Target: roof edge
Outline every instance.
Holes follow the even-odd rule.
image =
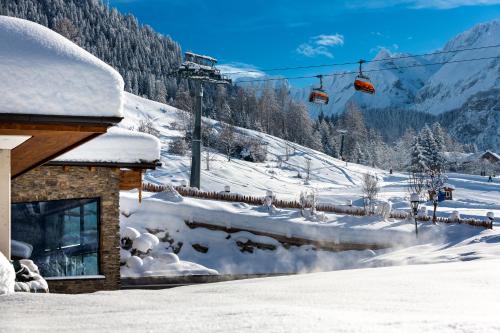
[[[109,117],[87,116],[78,116],[56,115],[48,115],[24,114],[0,113],[0,122],[16,122],[20,123],[43,124],[55,124],[88,125],[101,125],[110,126],[115,125],[121,121],[124,117]]]
[[[125,162],[101,162],[79,161],[51,161],[44,164],[44,165],[49,166],[71,166],[94,167],[107,167],[118,168],[141,169],[155,169],[163,164],[157,160],[156,161],[148,162],[127,163]]]

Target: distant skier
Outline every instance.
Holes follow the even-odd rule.
[[[493,182],[491,174],[488,179],[488,182]]]

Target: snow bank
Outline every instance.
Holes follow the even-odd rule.
[[[2,82],[2,113],[80,116],[107,116],[120,117],[122,113],[122,97],[124,85],[122,77],[111,67],[65,38],[50,29],[29,21],[0,15],[0,82]]]
[[[14,292],[15,280],[15,272],[13,267],[4,255],[0,251],[0,295],[5,294],[9,294]]]
[[[160,160],[160,141],[152,135],[116,127],[112,127],[106,133],[58,157],[55,161],[74,162],[105,162],[128,163],[154,162]]]

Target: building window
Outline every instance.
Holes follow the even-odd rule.
[[[33,250],[30,258],[39,268],[43,277],[66,277],[92,275],[99,275],[99,236],[100,214],[99,209],[100,203],[98,198],[92,199],[78,199],[34,202],[12,204],[12,239],[26,243],[32,246]]]

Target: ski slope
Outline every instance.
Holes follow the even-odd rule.
[[[154,258],[167,257],[182,243],[176,250],[181,261],[193,262],[223,274],[272,273],[287,273],[325,271],[341,269],[378,266],[434,263],[491,258],[500,258],[498,231],[460,225],[455,226],[420,224],[420,237],[415,239],[413,221],[385,220],[378,216],[362,217],[327,214],[321,219],[304,218],[297,210],[281,209],[271,212],[244,204],[185,198],[163,194],[145,193],[143,203],[138,205],[136,193],[132,192],[121,193],[121,226],[137,228],[141,233],[154,231],[161,240],[160,245],[149,254]],[[399,173],[390,174],[384,170],[343,162],[319,152],[294,144],[295,153],[279,168],[278,156],[284,157],[286,142],[278,138],[254,131],[238,128],[239,133],[258,138],[267,143],[268,151],[267,160],[261,164],[235,159],[228,162],[225,156],[216,154],[209,171],[202,170],[202,190],[221,191],[229,184],[232,192],[262,197],[269,189],[280,199],[298,199],[301,191],[308,189],[317,191],[320,203],[344,204],[349,201],[358,206],[362,206],[361,181],[364,172],[378,176],[381,185],[380,200],[389,201],[394,209],[408,210],[407,175]],[[146,180],[154,183],[180,185],[189,179],[190,157],[168,154],[168,146],[174,138],[183,135],[174,124],[181,121],[181,111],[169,106],[126,94],[124,127],[136,127],[141,120],[151,120],[159,131],[162,145],[161,159],[163,166],[146,174]],[[488,211],[500,217],[500,182],[488,183],[485,177],[450,173],[448,182],[456,187],[453,201],[442,202],[438,208],[438,215],[446,217],[456,210],[464,217],[483,219]],[[270,237],[258,236],[248,232],[229,233],[204,229],[190,229],[184,221],[194,221],[229,227],[244,228],[289,237],[293,236],[341,242],[384,243],[392,245],[391,249],[341,252],[318,251],[311,246],[286,247]],[[275,246],[274,251],[253,247],[253,253],[242,251],[241,243],[251,242]],[[296,176],[299,172],[305,177],[305,158],[311,159],[311,175],[309,183]],[[200,245],[209,249],[207,253],[201,253],[192,246]],[[130,271],[122,269],[123,275],[132,276]],[[427,209],[431,209],[431,203],[424,203]]]
[[[263,163],[256,163],[235,159],[228,162],[225,156],[215,153],[214,161],[210,161],[210,171],[205,170],[205,164],[202,160],[201,189],[207,191],[224,191],[224,186],[229,185],[233,193],[256,196],[264,196],[267,190],[272,190],[278,199],[287,199],[298,200],[302,190],[317,190],[320,203],[345,204],[349,201],[361,206],[361,179],[366,172],[378,176],[382,190],[378,199],[390,201],[395,209],[407,209],[409,195],[406,185],[407,175],[399,173],[391,175],[388,171],[341,161],[325,154],[263,133],[237,127],[237,132],[251,137],[258,138],[267,144],[267,160]],[[162,148],[161,157],[162,167],[147,173],[145,180],[153,183],[178,185],[189,181],[190,165],[191,161],[189,152],[185,157],[167,153],[169,145],[174,138],[183,135],[174,125],[182,122],[179,109],[125,93],[124,113],[125,119],[119,125],[126,128],[137,127],[141,120],[151,120],[159,131]],[[488,183],[486,177],[458,174],[449,174],[449,182],[457,188],[454,194],[454,200],[443,202],[438,209],[440,216],[447,216],[456,209],[465,217],[483,218],[489,210],[500,216],[500,180],[496,179],[494,183]],[[287,144],[294,148],[294,153],[279,167],[279,156],[283,161]],[[305,182],[306,159],[311,159],[311,170],[309,183]],[[303,178],[297,177],[299,172]]]

